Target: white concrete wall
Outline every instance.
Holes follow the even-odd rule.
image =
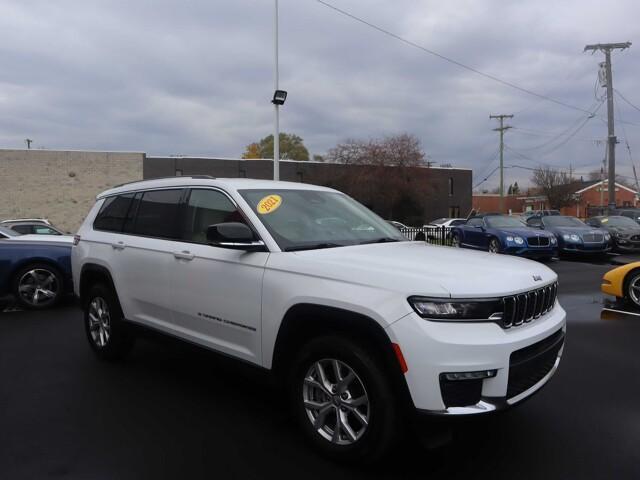
[[[98,193],[115,185],[131,181],[142,179],[144,153],[31,150],[0,150],[0,219],[27,217],[46,217],[55,225],[66,231],[75,232],[93,204]]]

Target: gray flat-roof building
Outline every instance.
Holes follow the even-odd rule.
[[[394,203],[397,207],[391,213],[382,201],[384,185],[384,179],[377,187],[354,184],[354,173],[369,168],[376,168],[377,176],[393,175],[390,170],[398,167],[373,167],[366,165],[354,165],[309,161],[280,160],[280,180],[310,183],[336,188],[352,196],[381,215],[420,226],[424,222],[440,217],[467,215],[472,205],[472,173],[471,169],[427,167],[407,167],[404,171],[406,175],[406,181],[411,183],[418,193],[413,195],[411,201],[403,202],[401,199]],[[175,156],[164,157],[146,156],[143,163],[143,178],[147,179],[179,175],[210,175],[216,177],[241,177],[261,179],[269,179],[273,177],[273,161],[269,159],[260,159],[254,160]]]

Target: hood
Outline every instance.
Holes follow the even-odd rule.
[[[636,235],[640,234],[640,226],[636,227],[630,226],[616,227],[612,226],[602,227],[611,233],[626,235]]]
[[[556,280],[558,276],[547,267],[539,263],[521,258],[462,249],[430,245],[423,242],[400,242],[396,243],[374,244],[313,250],[278,254],[278,263],[287,265],[283,267],[290,271],[398,292],[405,296],[416,295],[467,298],[501,296],[533,289]]]
[[[583,234],[591,232],[604,233],[607,231],[597,227],[586,226],[584,227],[548,227],[546,230],[556,233],[565,234]]]
[[[68,235],[54,235],[32,234],[26,234],[8,238],[7,240],[15,241],[19,241],[55,243],[68,244],[72,245],[75,237]]]
[[[506,235],[519,236],[525,238],[532,236],[551,237],[549,236],[553,235],[540,229],[536,229],[528,227],[519,228],[499,229],[498,230]]]

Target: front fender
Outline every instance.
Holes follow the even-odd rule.
[[[640,268],[640,262],[634,262],[615,268],[607,272],[603,277],[601,286],[601,290],[603,293],[617,297],[624,297],[624,282],[627,275],[634,270]]]

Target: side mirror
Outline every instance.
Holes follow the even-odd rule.
[[[263,241],[256,239],[252,230],[245,224],[237,222],[227,222],[211,225],[207,229],[207,240],[210,245],[223,248],[251,251],[265,251],[265,246]]]

